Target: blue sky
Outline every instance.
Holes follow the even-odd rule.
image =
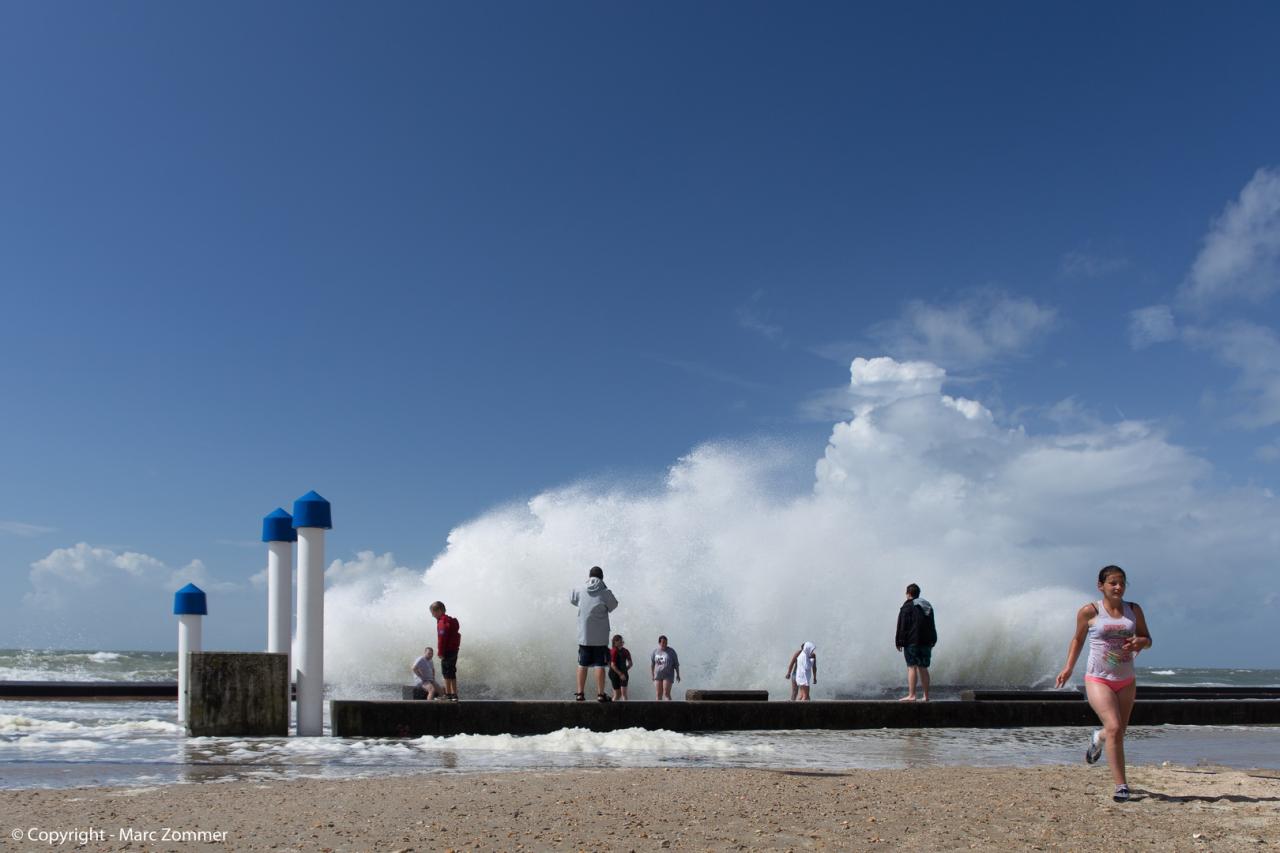
[[[566,487],[594,495],[660,493],[676,461],[702,446],[786,448],[793,461],[767,475],[775,496],[813,492],[816,462],[837,446],[834,425],[857,419],[855,357],[945,368],[946,384],[925,391],[978,402],[1002,430],[1020,430],[1048,445],[1141,426],[1190,474],[1170,526],[1241,500],[1247,505],[1182,549],[1187,562],[1160,583],[1228,619],[1240,595],[1256,602],[1236,659],[1203,660],[1204,644],[1184,639],[1162,661],[1277,665],[1261,645],[1276,623],[1276,510],[1269,496],[1280,480],[1280,117],[1275,5],[1111,5],[592,4],[146,5],[7,4],[0,12],[0,153],[7,168],[0,198],[0,560],[5,570],[0,646],[169,647],[171,588],[193,578],[211,588],[210,643],[254,649],[266,593],[249,580],[265,566],[260,517],[313,488],[334,502],[329,557],[355,567],[366,553],[420,576],[458,526]],[[1080,563],[1057,556],[1034,581],[1089,592],[1098,565],[1127,559],[1150,591],[1163,568],[1143,543],[1167,538],[1156,515],[1117,550],[1084,519],[1069,535]],[[568,583],[595,559],[570,547],[561,553]],[[521,578],[520,550],[503,547],[510,579]],[[1024,553],[1003,568],[1014,579],[1037,559]],[[964,452],[941,440],[920,458]],[[1240,583],[1202,589],[1205,573]]]

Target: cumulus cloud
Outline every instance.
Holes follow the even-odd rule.
[[[452,530],[445,550],[424,573],[403,572],[391,556],[362,556],[348,581],[335,572],[325,619],[333,627],[325,661],[338,681],[394,681],[432,631],[426,605],[439,598],[461,622],[469,682],[498,695],[559,695],[571,669],[575,617],[567,592],[598,564],[621,602],[612,624],[642,655],[659,632],[672,637],[691,685],[778,688],[762,660],[783,660],[805,638],[824,648],[824,689],[836,693],[898,682],[902,664],[890,640],[904,586],[914,580],[937,607],[941,635],[935,679],[968,684],[1044,684],[1061,665],[1076,609],[1093,595],[1096,568],[1113,561],[1130,569],[1134,597],[1145,605],[1167,659],[1191,665],[1217,644],[1269,636],[1272,626],[1257,613],[1242,612],[1229,599],[1202,595],[1205,565],[1231,565],[1233,584],[1261,596],[1278,591],[1270,564],[1280,540],[1280,508],[1265,490],[1219,488],[1208,463],[1145,422],[1066,418],[1072,424],[1039,435],[997,417],[982,401],[946,393],[946,372],[934,362],[859,358],[850,366],[849,411],[832,429],[822,458],[807,463],[812,485],[795,489],[795,456],[758,445],[708,444],[677,461],[657,488],[582,485],[541,493],[524,504],[499,508]]]
[[[332,585],[370,584],[380,586],[393,585],[401,580],[418,578],[420,573],[399,565],[391,553],[377,555],[372,551],[366,550],[358,552],[355,559],[350,561],[334,560],[325,571],[325,582]]]
[[[1168,305],[1153,305],[1130,312],[1129,335],[1131,347],[1136,350],[1145,348],[1153,344],[1174,340],[1178,334],[1172,310]]]
[[[1230,202],[1212,226],[1180,292],[1181,299],[1189,305],[1204,306],[1232,298],[1257,302],[1280,288],[1280,171],[1264,168],[1257,171],[1236,200]]]
[[[134,589],[145,588],[173,591],[189,582],[195,583],[207,591],[233,589],[237,585],[218,581],[210,575],[201,560],[195,560],[174,570],[161,561],[144,553],[128,551],[118,552],[110,548],[96,547],[82,542],[70,547],[56,549],[45,557],[32,563],[29,578],[32,590],[23,597],[28,605],[51,609],[59,608],[91,591],[96,595],[101,591],[122,588]]]
[[[954,304],[942,305],[916,300],[909,302],[896,320],[873,327],[870,336],[885,351],[898,359],[922,359],[962,369],[968,369],[988,364],[997,359],[1021,353],[1052,329],[1056,320],[1056,311],[1025,297],[1015,296],[983,289]]]

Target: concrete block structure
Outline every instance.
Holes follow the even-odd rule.
[[[285,737],[289,732],[290,691],[287,653],[255,653],[203,652],[189,654],[189,704],[186,727],[190,736]]]

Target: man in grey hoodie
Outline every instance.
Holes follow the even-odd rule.
[[[583,701],[588,668],[595,667],[597,671],[598,701],[605,702],[611,701],[604,690],[605,674],[609,664],[609,647],[611,633],[609,615],[618,605],[617,599],[604,583],[602,569],[597,566],[590,569],[586,586],[571,592],[571,603],[578,607],[578,660],[576,701]]]

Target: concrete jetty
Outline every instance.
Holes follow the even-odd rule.
[[[178,686],[176,681],[109,681],[105,682],[77,681],[0,681],[0,700],[49,700],[150,701],[175,700],[178,694]]]
[[[599,702],[482,700],[457,702],[334,700],[329,704],[332,733],[344,737],[411,737],[468,734],[540,735],[574,726],[601,732],[634,727],[688,732],[760,730],[971,727],[980,728],[1076,726],[1097,726],[1097,718],[1083,699],[1069,700],[895,702],[891,701],[855,701],[772,702],[750,701]],[[1269,699],[1234,699],[1230,700],[1138,700],[1131,719],[1131,725],[1280,725],[1280,701]]]
[[[108,700],[115,701],[138,700],[175,700],[178,694],[178,686],[176,681],[150,682],[96,682],[74,681],[2,681],[0,685],[0,699],[11,700]]]

